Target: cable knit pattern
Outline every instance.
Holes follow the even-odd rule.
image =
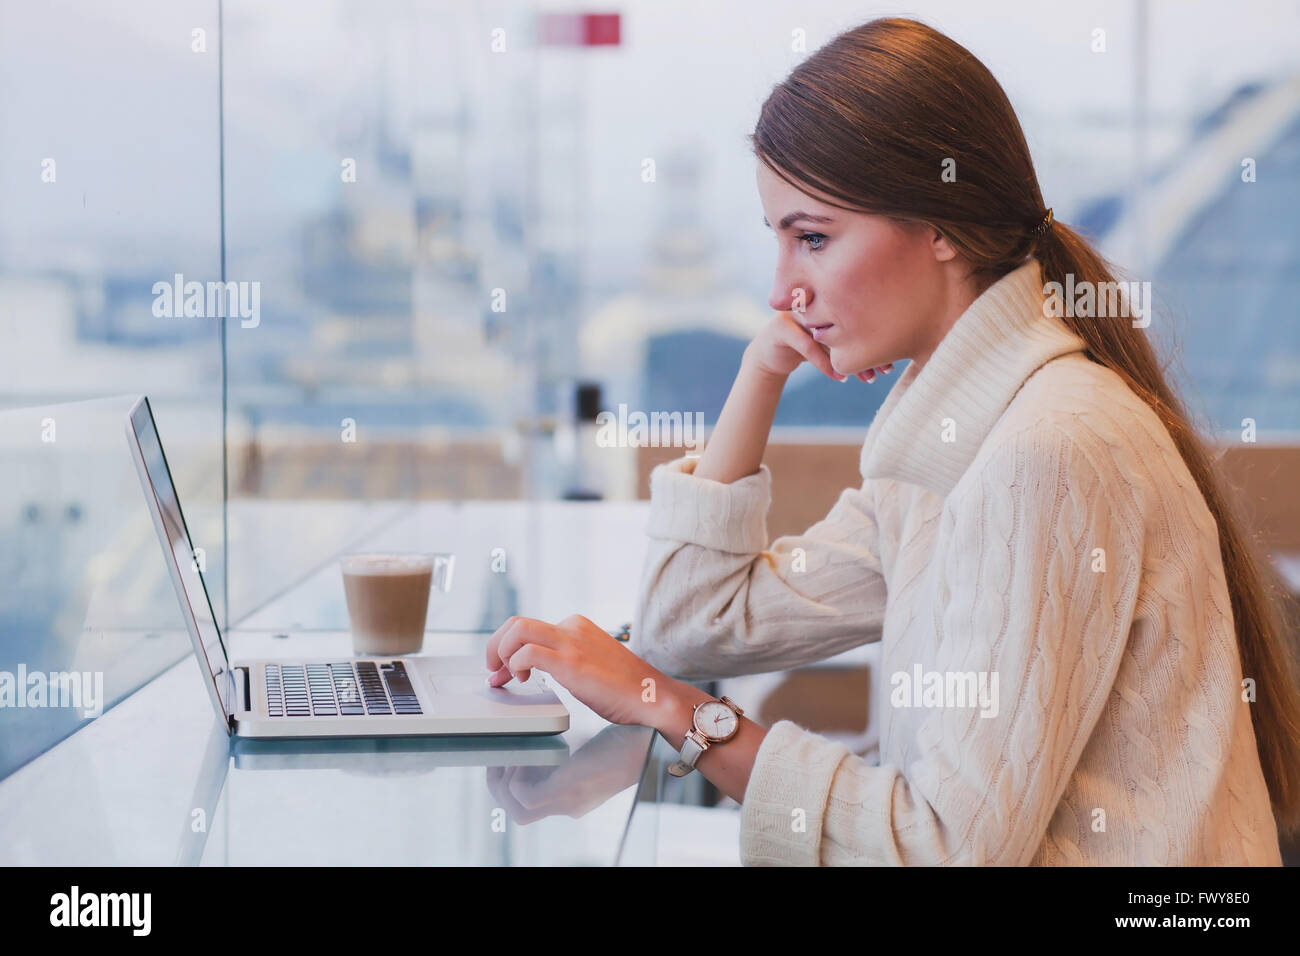
[[[982,293],[949,331],[923,370],[909,364],[870,425],[861,453],[862,485],[843,491],[828,516],[802,534],[766,539],[772,480],[767,468],[729,484],[694,477],[694,457],[659,465],[652,474],[648,548],[631,647],[658,668],[688,680],[801,667],[872,640],[882,642],[876,718],[881,724],[880,763],[870,765],[841,745],[784,720],[770,728],[758,752],[742,808],[742,860],[747,864],[1280,865],[1278,839],[1246,702],[1215,523],[1162,423],[1116,374],[1086,358],[1083,342],[1059,320],[1044,316],[1039,265],[1033,258]],[[928,676],[987,678],[988,698],[924,696]]]

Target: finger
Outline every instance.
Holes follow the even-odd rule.
[[[800,327],[787,343],[797,352],[826,375],[838,381],[845,379],[837,374],[831,364],[827,350],[813,339],[809,333]]]
[[[493,634],[489,639],[486,646],[486,665],[489,671],[495,672],[503,666],[499,648],[501,642],[508,631],[516,626],[525,619],[518,616],[512,616],[505,621]]]
[[[527,641],[523,640],[508,646],[503,643],[500,653],[503,660],[502,666],[490,674],[487,680],[488,685],[492,687],[499,687],[508,682],[513,678],[517,678],[522,682],[526,679],[526,675],[520,672],[520,668],[512,666],[510,662],[515,658],[521,648],[527,645]],[[526,658],[518,658],[521,666],[526,662]]]
[[[847,376],[839,376],[834,370],[830,363],[828,351],[813,339],[811,333],[804,327],[796,314],[791,312],[784,312],[785,321],[778,336],[781,343],[794,350],[808,362],[830,377],[838,381],[847,381]]]
[[[574,613],[570,615],[561,621],[555,626],[560,629],[572,631],[578,631],[587,626],[595,626],[591,622],[582,615]]]
[[[536,666],[554,675],[563,683],[563,678],[556,672],[561,669],[561,658],[555,650],[538,644],[528,643],[521,646],[508,656],[507,665],[509,669],[521,683],[530,680],[532,668]]]
[[[892,372],[894,368],[894,363],[891,362],[883,366],[879,367],[880,371],[887,374]]]
[[[487,651],[487,668],[494,672],[501,670],[512,652],[525,643],[536,642],[551,646],[556,642],[556,632],[554,627],[546,622],[535,619],[517,616],[513,616],[505,622],[489,640]]]

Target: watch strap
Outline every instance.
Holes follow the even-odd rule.
[[[694,770],[696,762],[705,749],[695,738],[692,734],[688,733],[686,736],[680,752],[680,758],[668,767],[669,774],[680,777],[685,776]]]

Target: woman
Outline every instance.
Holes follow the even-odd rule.
[[[653,725],[716,786],[742,804],[742,859],[749,864],[1280,864],[1278,831],[1294,830],[1299,816],[1300,700],[1273,593],[1216,483],[1207,457],[1133,315],[1081,316],[1047,293],[1052,282],[1104,290],[1114,280],[1106,263],[1044,205],[1022,130],[1000,85],[965,48],[915,21],[882,19],[844,33],[803,63],[765,101],[753,138],[763,210],[780,243],[770,322],[751,344],[703,455],[658,466],[652,475],[647,564],[630,652],[583,617],[555,625],[515,618],[491,638],[487,663],[495,685],[539,666],[610,721]],[[766,540],[771,475],[760,461],[785,379],[804,360],[841,381],[853,374],[867,382],[905,356],[910,359],[869,428],[861,454],[862,487],[844,490],[828,516],[803,534]],[[880,765],[785,720],[767,730],[717,702],[683,682],[808,665],[873,639],[881,641],[882,683]],[[693,726],[711,742],[685,743]]]

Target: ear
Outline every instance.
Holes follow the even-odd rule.
[[[955,248],[943,234],[931,226],[929,230],[931,251],[936,261],[946,262],[957,258],[958,254]]]

